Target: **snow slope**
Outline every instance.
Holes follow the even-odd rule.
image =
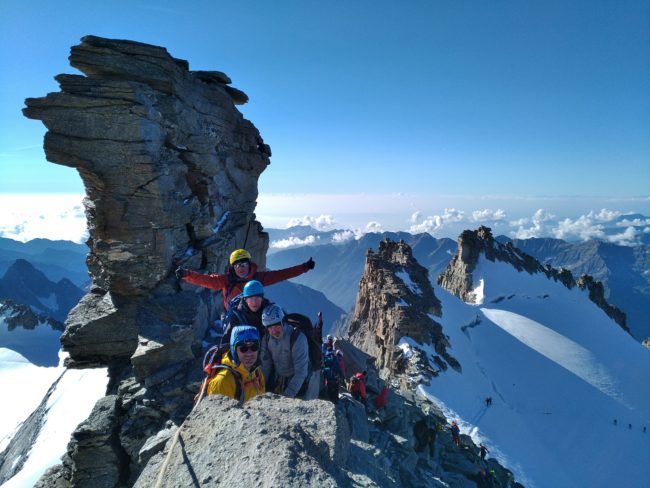
[[[441,405],[448,416],[459,421],[462,433],[470,434],[476,442],[485,442],[491,454],[515,472],[517,479],[529,487],[647,487],[650,479],[650,432],[644,433],[642,429],[650,426],[650,352],[626,333],[589,300],[586,291],[567,288],[541,274],[519,273],[510,264],[488,261],[482,256],[473,274],[480,300],[478,305],[468,305],[434,284],[435,292],[442,302],[443,318],[437,318],[452,343],[449,351],[462,364],[462,374],[450,369],[431,381],[429,386],[420,385],[419,391]],[[406,337],[400,341],[404,349],[417,344]],[[486,408],[484,399],[490,395],[493,405]]]
[[[33,331],[19,328],[9,331],[4,321],[0,320],[0,391],[4,392],[0,422],[0,452],[6,448],[20,426],[40,404],[52,384],[59,378],[58,384],[47,401],[47,413],[41,430],[29,453],[22,470],[2,485],[2,488],[24,488],[33,486],[47,468],[60,462],[60,458],[64,454],[72,432],[80,422],[87,418],[97,400],[104,396],[108,380],[106,369],[69,370],[63,367],[64,353],[59,352],[58,366],[52,367],[37,366],[15,350],[37,352],[36,345],[47,350],[57,347],[59,334],[53,334],[50,326],[37,326]]]

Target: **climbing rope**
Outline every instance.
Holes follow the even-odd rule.
[[[185,421],[180,425],[175,434],[170,447],[163,463],[156,481],[155,488],[160,488],[171,457],[171,455],[178,440],[180,436],[180,433]],[[199,396],[190,413],[190,415],[194,411],[201,401],[205,394],[207,387],[207,378],[205,378],[202,384]]]

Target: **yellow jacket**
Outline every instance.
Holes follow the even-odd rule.
[[[250,372],[241,364],[235,365],[230,356],[230,352],[226,351],[222,357],[221,364],[230,367],[240,375],[242,385],[244,393],[244,402],[258,395],[265,393],[265,380],[260,368],[256,367]],[[236,396],[237,390],[237,384],[232,372],[224,368],[218,368],[215,376],[209,381],[207,389],[207,395],[220,394],[239,400]]]

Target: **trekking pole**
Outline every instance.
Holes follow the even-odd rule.
[[[163,463],[160,469],[154,488],[160,488],[163,479],[170,460],[174,448],[179,439],[181,430],[185,422],[185,421],[180,425],[175,434],[170,447]],[[199,396],[190,413],[190,414],[194,411],[201,401],[205,394],[206,389],[207,385],[207,377],[203,382],[201,388]]]

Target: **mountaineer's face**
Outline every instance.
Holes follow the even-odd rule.
[[[243,278],[247,276],[249,272],[250,268],[250,263],[247,261],[239,261],[241,262],[236,262],[233,266],[235,273],[239,278]]]

